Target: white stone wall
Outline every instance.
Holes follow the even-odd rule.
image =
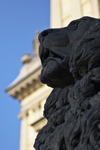
[[[19,117],[21,120],[21,128],[20,132],[21,130],[20,141],[20,150],[32,150],[34,149],[33,146],[36,136],[38,132],[46,123],[46,119],[44,118],[43,117],[44,103],[52,89],[53,88],[48,87],[45,85],[43,86],[28,96],[24,98],[21,102],[21,111],[19,115]]]
[[[100,10],[100,5],[98,0],[51,0],[51,28],[55,28],[67,26],[71,20],[77,19],[83,16],[87,16],[96,17],[96,18],[100,17],[100,14],[99,10],[100,12],[99,8]]]

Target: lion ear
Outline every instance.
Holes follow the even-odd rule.
[[[97,68],[96,68],[91,71],[92,76],[91,80],[92,78],[92,82],[93,81],[96,83],[100,83],[100,67],[99,67]]]

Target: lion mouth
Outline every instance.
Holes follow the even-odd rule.
[[[44,51],[43,52],[41,58],[42,66],[44,66],[48,61],[53,60],[57,61],[57,63],[62,63],[60,62],[64,59],[64,55],[63,57],[62,55],[57,53],[58,52],[54,52],[51,50],[46,48],[42,50]]]
[[[57,51],[46,48],[43,48],[43,46],[41,50],[40,48],[40,57],[43,68],[48,62],[48,61],[52,61],[51,60],[55,61],[61,66],[64,68],[68,68],[69,64],[69,56],[65,56],[65,55],[61,53],[56,50]]]

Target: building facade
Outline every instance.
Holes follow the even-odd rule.
[[[51,0],[51,15],[50,13],[51,21],[51,28],[57,28],[67,26],[71,20],[77,19],[83,16],[89,16],[99,18],[100,16],[100,0]]]
[[[33,146],[34,141],[37,134],[42,127],[46,124],[46,120],[43,116],[43,109],[45,101],[52,89],[41,83],[39,79],[41,69],[41,65],[38,54],[38,49],[39,45],[38,36],[38,31],[37,34],[33,42],[34,48],[34,58],[31,58],[31,56],[27,54],[24,55],[21,60],[23,64],[23,67],[22,67],[18,76],[11,84],[7,89],[7,93],[13,97],[19,100],[21,104],[21,108],[20,112],[18,116],[21,120],[21,128],[20,133],[21,131],[20,140],[20,150],[30,150],[34,149]],[[51,12],[50,16],[51,24],[51,28],[57,28],[67,26],[70,21],[76,19],[77,19],[83,16],[89,16],[99,18],[100,16],[100,1],[98,0],[51,0],[51,8],[50,12]]]

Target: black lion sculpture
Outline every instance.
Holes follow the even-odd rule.
[[[58,29],[49,29],[44,31],[39,35],[40,45],[39,51],[41,62],[43,67],[42,69],[40,78],[42,82],[54,88],[48,98],[44,107],[44,115],[48,121],[46,125],[42,129],[37,136],[34,147],[35,145],[36,150],[100,150],[100,89],[100,19],[97,19],[89,17],[84,17],[77,20],[72,21],[67,27]]]

